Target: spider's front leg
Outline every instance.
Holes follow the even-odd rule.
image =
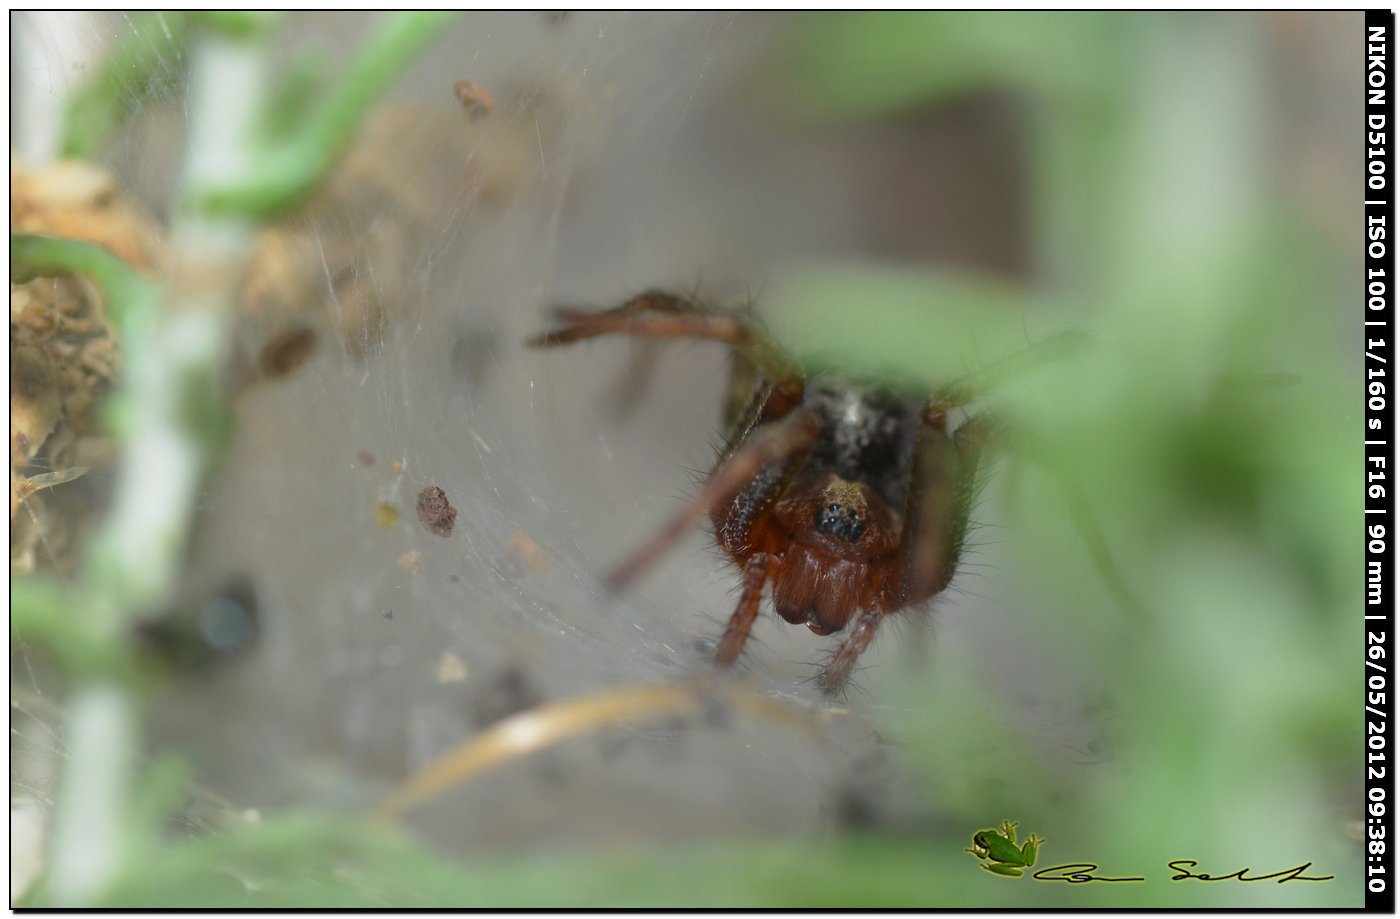
[[[821,432],[821,419],[814,410],[801,408],[752,432],[708,477],[695,499],[681,511],[650,541],[614,570],[607,580],[608,587],[619,590],[657,560],[707,513],[716,519],[716,534],[721,546],[737,560],[744,559],[742,594],[717,650],[714,664],[720,668],[733,666],[748,639],[759,610],[763,591],[775,563],[764,547],[751,545],[752,535],[803,462]]]
[[[666,292],[652,290],[639,295],[612,309],[592,311],[563,306],[554,311],[561,327],[529,340],[531,347],[555,347],[603,335],[616,334],[648,339],[707,339],[726,343],[760,370],[772,383],[780,398],[768,420],[785,413],[800,404],[805,381],[803,370],[772,338],[763,325],[751,315],[714,312],[697,301]]]
[[[935,397],[926,409],[905,511],[905,525],[899,557],[900,575],[894,597],[899,609],[924,602],[946,588],[956,571],[964,550],[971,510],[985,478],[984,453],[998,426],[992,417],[985,413],[966,418],[950,439],[947,433],[947,414],[954,404],[946,397]]]
[[[766,553],[759,552],[752,556],[745,565],[740,599],[727,625],[716,652],[715,665],[721,668],[731,667],[738,658],[749,637],[760,607],[763,590],[772,568],[773,558]]]
[[[904,525],[900,546],[878,601],[862,613],[819,677],[819,686],[830,695],[839,692],[848,680],[857,659],[870,646],[882,617],[922,602],[942,591],[952,579],[964,547],[970,510],[979,489],[982,449],[992,425],[990,416],[980,415],[965,420],[952,437],[947,434],[947,413],[958,404],[955,395],[935,396],[924,410],[904,513]]]
[[[745,417],[738,425],[722,459],[708,477],[697,496],[656,535],[609,575],[607,585],[619,590],[653,564],[707,514],[714,518],[720,545],[744,566],[744,591],[720,645],[715,663],[728,667],[738,656],[756,617],[772,560],[761,548],[748,545],[752,533],[805,458],[821,431],[821,418],[811,409],[800,408],[806,380],[801,366],[774,342],[763,325],[753,316],[712,312],[696,301],[661,291],[648,291],[610,310],[596,311],[562,308],[556,311],[561,327],[530,340],[533,347],[555,347],[610,333],[648,339],[709,339],[731,345],[742,367],[756,369],[769,383],[755,393]]]
[[[802,408],[759,428],[744,440],[709,476],[694,499],[673,517],[651,542],[642,547],[608,576],[607,583],[610,588],[618,591],[656,561],[678,542],[692,526],[719,507],[728,506],[724,516],[726,527],[717,534],[722,546],[734,556],[740,547],[746,551],[749,533],[770,507],[821,432],[821,419],[814,410]],[[740,517],[742,526],[728,527]]]

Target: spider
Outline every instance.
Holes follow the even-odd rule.
[[[985,475],[984,452],[1001,428],[988,413],[966,413],[958,425],[949,417],[988,390],[995,381],[1078,349],[1084,338],[1077,333],[1063,333],[928,396],[916,396],[881,382],[829,373],[808,375],[751,312],[720,313],[691,298],[653,289],[605,311],[558,308],[559,327],[529,340],[533,348],[557,347],[612,333],[640,338],[716,340],[732,348],[731,385],[725,411],[728,440],[696,497],[657,534],[608,576],[608,587],[620,590],[655,562],[708,514],[719,546],[741,572],[742,592],[717,648],[714,664],[724,669],[735,664],[750,634],[767,587],[777,614],[822,636],[850,630],[819,675],[817,684],[828,694],[840,693],[885,616],[925,603],[949,586],[966,546],[970,510]],[[1127,596],[1081,494],[1071,490],[1072,514],[1121,599]]]

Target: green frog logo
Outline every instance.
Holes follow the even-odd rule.
[[[1023,876],[1023,870],[1035,864],[1039,847],[1046,841],[1031,833],[1022,846],[1017,846],[1016,831],[1017,823],[1004,820],[998,829],[984,829],[973,834],[971,847],[965,850],[980,860],[982,868],[994,874],[1010,877]]]

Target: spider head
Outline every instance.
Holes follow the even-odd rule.
[[[816,634],[827,635],[844,628],[856,611],[869,608],[878,601],[879,582],[887,576],[886,563],[898,546],[899,523],[879,496],[863,483],[848,481],[834,474],[817,474],[800,479],[776,505],[774,515],[780,563],[773,580],[774,608],[788,622],[807,624]]]
[[[897,546],[899,527],[897,516],[891,513],[879,496],[864,483],[850,481],[833,474],[823,474],[803,478],[793,485],[775,507],[775,517],[786,539],[817,549],[827,557],[855,561],[864,561],[886,555]]]
[[[837,478],[821,491],[816,500],[817,504],[813,525],[817,532],[851,543],[858,541],[865,531],[869,510],[866,498],[859,485]]]

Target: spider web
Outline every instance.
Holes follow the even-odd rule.
[[[240,574],[253,578],[259,601],[259,638],[249,651],[163,691],[147,718],[153,747],[178,750],[195,764],[201,786],[239,808],[365,808],[389,787],[498,717],[536,702],[701,674],[734,601],[735,577],[700,531],[623,597],[605,594],[599,576],[643,540],[692,492],[685,470],[707,467],[718,429],[726,360],[718,346],[668,346],[640,379],[630,343],[609,340],[546,353],[521,348],[557,302],[606,306],[646,286],[700,287],[708,297],[743,300],[789,261],[851,249],[885,257],[907,256],[908,234],[850,189],[868,151],[908,142],[905,136],[809,137],[785,127],[753,99],[784,20],[767,16],[583,14],[475,14],[460,21],[413,68],[374,117],[322,203],[279,224],[288,271],[267,281],[281,312],[248,310],[234,352],[252,362],[278,328],[302,322],[318,333],[313,356],[285,378],[248,385],[235,398],[239,437],[203,495],[184,591],[199,595]],[[814,740],[740,721],[590,737],[451,793],[417,825],[438,840],[463,848],[742,831],[807,832],[829,825],[838,800],[881,758],[863,714],[875,697],[855,693],[855,725]],[[51,154],[58,103],[131,20],[100,14],[16,19],[17,98],[31,102],[22,153],[39,161]],[[140,102],[106,158],[132,196],[168,214],[186,111],[177,80]],[[940,607],[937,645],[914,623],[895,626],[863,663],[920,666],[933,654],[1002,659],[1009,640],[978,624],[978,612],[1000,602],[994,586],[971,569]],[[40,765],[12,768],[12,801],[52,807],[52,764],[64,755],[57,705],[36,661],[21,647],[14,658],[12,755]],[[741,666],[763,691],[805,706],[824,705],[808,682],[833,644],[765,617]],[[320,49],[330,65],[365,29],[363,16],[294,16],[285,42]],[[416,494],[429,484],[441,488],[458,512],[450,538],[430,534],[416,519]],[[1072,760],[1088,741],[1066,740],[1066,717],[1037,697],[1027,708]],[[1008,650],[1030,691],[1073,700],[1075,686],[1046,692],[1027,639]],[[472,121],[451,92],[465,78],[492,92],[494,111]],[[881,807],[897,811],[912,792],[881,779]],[[640,388],[634,411],[619,409],[619,386]],[[994,546],[969,560],[998,574]],[[394,526],[375,521],[381,504],[397,509]]]

